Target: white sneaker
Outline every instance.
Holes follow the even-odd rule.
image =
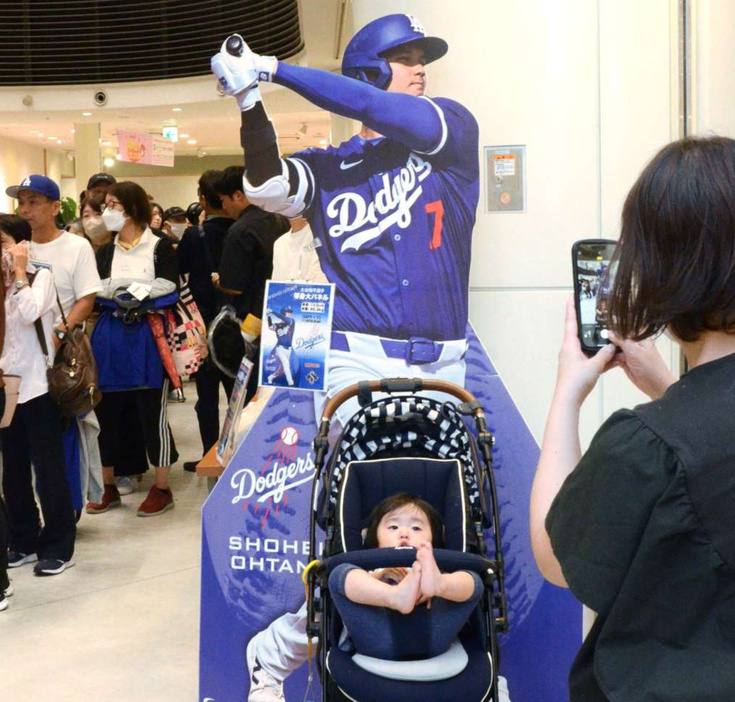
[[[9,586],[0,592],[0,611],[4,611],[8,607],[9,603],[8,598],[13,594],[13,590],[12,585],[7,585]]]
[[[284,702],[285,700],[282,683],[278,681],[267,672],[262,666],[257,657],[256,652],[258,634],[250,640],[247,646],[246,653],[246,658],[249,675],[250,688],[247,700],[250,702]]]
[[[117,485],[118,491],[120,495],[127,495],[133,493],[137,488],[137,483],[130,477],[121,477],[117,479]]]

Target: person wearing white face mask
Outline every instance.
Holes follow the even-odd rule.
[[[133,476],[140,476],[149,469],[146,454],[145,444],[142,437],[142,427],[134,403],[128,402],[125,408],[123,418],[124,423],[131,433],[129,440],[123,443],[115,473],[120,494],[129,494],[137,489],[137,484]],[[102,246],[111,241],[112,236],[102,218],[105,194],[97,194],[83,198],[81,205],[81,217],[85,237],[91,244],[95,252]],[[94,312],[87,321],[87,330],[89,335],[100,313]]]
[[[125,323],[119,313],[122,308],[111,303],[119,298],[120,289],[129,290],[132,283],[144,289],[143,304],[156,303],[157,298],[171,298],[170,305],[175,303],[179,275],[177,259],[171,240],[156,237],[150,229],[151,209],[145,190],[133,182],[119,182],[108,191],[102,218],[109,231],[116,233],[113,240],[100,248],[97,254],[97,266],[104,285],[100,298],[107,300],[92,337],[92,346],[98,363],[100,388],[104,396],[97,410],[101,428],[100,441],[105,488],[102,502],[87,504],[87,513],[98,514],[120,504],[120,494],[114,480],[114,466],[120,455],[120,446],[125,442],[128,429],[122,418],[125,405],[132,399],[137,409],[149,458],[155,469],[154,484],[138,510],[138,516],[153,516],[174,508],[174,503],[169,484],[170,467],[178,457],[167,418],[166,406],[169,384],[146,315]]]
[[[163,231],[177,241],[181,239],[185,230],[189,225],[186,217],[186,213],[181,207],[175,206],[166,210],[163,215],[162,227]]]
[[[96,195],[85,198],[81,205],[81,218],[85,236],[90,242],[95,252],[104,244],[108,243],[111,239],[111,234],[104,222],[102,216],[104,198]]]

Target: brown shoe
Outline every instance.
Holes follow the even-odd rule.
[[[158,488],[157,486],[153,485],[143,503],[139,506],[137,515],[141,517],[147,517],[159,515],[171,509],[175,506],[171,490]]]
[[[97,503],[88,503],[86,506],[86,512],[89,514],[98,514],[103,513],[114,507],[121,506],[121,500],[117,485],[109,485],[105,484],[103,496],[101,502]]]

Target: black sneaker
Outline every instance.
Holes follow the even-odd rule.
[[[198,464],[198,461],[188,461],[183,463],[183,467],[184,471],[194,473],[196,472],[196,468]]]
[[[34,574],[38,576],[44,576],[60,574],[61,573],[68,568],[73,567],[75,564],[73,560],[66,561],[59,559],[43,559],[34,566]]]
[[[10,568],[20,567],[25,564],[34,562],[38,560],[37,554],[33,553],[27,554],[13,550],[9,550],[7,554],[8,566]]]

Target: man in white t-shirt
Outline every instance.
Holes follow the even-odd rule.
[[[86,239],[59,229],[56,223],[56,216],[60,209],[60,193],[58,185],[51,179],[41,175],[29,175],[19,185],[6,188],[7,196],[18,199],[18,215],[30,224],[32,235],[30,246],[30,261],[34,266],[47,268],[52,271],[57,292],[69,329],[84,322],[92,311],[96,293],[102,290],[94,253],[90,243]],[[101,470],[96,439],[96,430],[88,424],[78,427],[76,422],[71,424],[64,433],[66,461],[66,472],[75,511],[79,514],[84,503],[83,487],[89,472],[99,482],[95,471]],[[65,335],[67,329],[58,310],[56,314],[54,343],[58,347]],[[78,432],[87,449],[81,452],[78,447]],[[83,456],[88,457],[89,465],[80,464]],[[92,412],[88,417],[89,423],[95,424]]]
[[[7,195],[18,200],[18,215],[31,225],[32,239],[30,247],[30,258],[32,263],[52,270],[60,301],[70,327],[83,322],[91,313],[96,293],[102,288],[92,247],[86,239],[68,233],[58,228],[55,219],[60,209],[60,192],[58,186],[53,180],[41,175],[30,175],[23,180],[20,185],[7,188]],[[60,340],[66,331],[59,315],[56,336]]]

